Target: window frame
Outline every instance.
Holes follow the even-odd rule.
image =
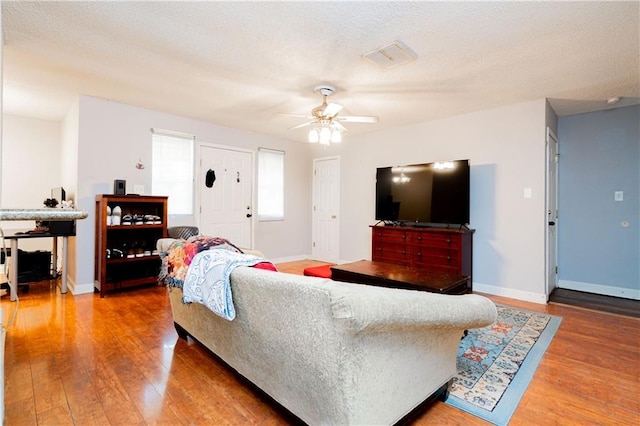
[[[285,218],[285,209],[284,205],[285,191],[285,151],[267,148],[258,148],[257,195],[257,212],[258,222],[283,221]],[[279,197],[279,201],[275,213],[272,208],[268,212],[264,212],[265,204],[264,194],[268,193],[273,194],[275,190]],[[269,172],[273,173],[273,171],[265,170],[266,165],[265,162],[269,160],[269,156],[272,160],[279,159],[278,170],[275,171],[281,176],[271,176],[271,182],[266,182],[264,174]],[[269,207],[273,207],[272,203]]]
[[[164,195],[168,196],[168,215],[175,216],[191,216],[195,215],[195,211],[196,197],[195,198],[196,149],[195,136],[188,134],[168,130],[151,128],[152,135],[151,148],[152,164],[151,183],[152,193],[160,195]],[[181,162],[179,166],[176,166],[176,159],[175,155],[168,155],[169,159],[158,161],[156,156],[160,155],[156,146],[157,143],[170,143],[172,142],[178,144],[189,143],[188,153],[189,160]],[[158,171],[167,168],[174,170],[185,166],[189,164],[190,172],[190,176],[176,181],[176,176],[172,175],[171,179],[167,179],[157,178]],[[171,190],[167,190],[167,182],[174,183],[168,187],[175,186],[177,181],[181,187]],[[188,193],[187,202],[179,201]],[[176,202],[176,193],[181,194]],[[183,149],[184,147],[179,148],[177,144],[176,149]],[[158,183],[162,186],[158,190]],[[176,206],[180,206],[176,212]]]

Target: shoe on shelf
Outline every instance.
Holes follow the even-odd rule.
[[[108,206],[107,207],[106,225],[108,226],[111,226],[112,224],[112,212],[110,207]]]
[[[132,225],[133,221],[133,217],[129,214],[127,214],[122,217],[122,221],[121,224],[124,225]]]
[[[122,212],[120,206],[115,206],[112,211],[111,221],[111,225],[121,225],[122,221],[121,222]]]
[[[141,225],[144,223],[143,216],[143,215],[142,215],[137,214],[133,215],[133,222],[137,225]]]

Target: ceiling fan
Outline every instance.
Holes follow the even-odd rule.
[[[314,92],[323,96],[322,104],[312,109],[311,115],[289,114],[280,114],[295,117],[302,117],[311,120],[289,128],[291,130],[313,125],[309,133],[309,142],[327,145],[331,143],[341,142],[341,133],[348,130],[340,122],[369,123],[377,123],[380,119],[376,116],[341,116],[337,114],[342,110],[343,106],[336,103],[327,103],[327,97],[335,93],[335,88],[328,85],[319,85],[314,88]]]

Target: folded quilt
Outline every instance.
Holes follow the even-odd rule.
[[[235,316],[235,309],[233,303],[230,282],[230,274],[238,266],[254,266],[260,264],[271,264],[266,259],[252,255],[243,254],[215,247],[196,254],[193,258],[186,274],[183,286],[183,303],[189,303],[196,302],[204,305],[217,315],[228,320],[233,320]],[[266,269],[276,270],[275,267]]]

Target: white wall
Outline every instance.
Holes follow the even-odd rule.
[[[81,96],[64,121],[57,144],[58,150],[65,153],[58,164],[64,164],[63,171],[56,171],[68,193],[73,194],[78,206],[91,214],[89,218],[78,222],[77,248],[71,243],[70,261],[77,261],[77,276],[70,285],[73,293],[93,291],[95,194],[112,192],[113,179],[125,179],[130,190],[136,183],[151,187],[150,163],[151,147],[150,128],[156,127],[194,134],[199,141],[254,150],[261,146],[286,150],[285,221],[255,223],[255,246],[273,260],[299,259],[310,253],[311,196],[312,158],[340,155],[341,159],[341,226],[340,259],[347,261],[370,258],[371,232],[369,226],[374,223],[375,167],[398,164],[469,158],[471,162],[471,228],[476,230],[474,237],[474,285],[476,290],[544,303],[544,169],[546,101],[540,100],[405,127],[387,132],[373,132],[359,136],[346,136],[342,145],[310,149],[307,144],[287,141],[94,98]],[[528,200],[523,197],[524,187],[532,188],[533,197]],[[140,158],[148,167],[142,171],[133,167]],[[36,198],[39,205],[49,192]],[[41,178],[50,190],[50,178]],[[70,158],[77,145],[76,160]]]
[[[285,258],[309,252],[310,242],[310,189],[311,184],[309,148],[306,144],[284,140],[240,130],[217,126],[213,124],[85,96],[79,98],[77,177],[76,199],[78,207],[89,212],[89,218],[78,222],[76,239],[78,271],[77,282],[74,293],[93,291],[95,194],[113,193],[113,179],[126,179],[128,192],[132,192],[133,185],[144,185],[146,195],[151,187],[151,128],[161,128],[195,135],[198,141],[253,150],[262,147],[285,150],[285,193],[287,198],[285,220],[281,222],[255,222],[254,246],[271,259]],[[147,166],[142,170],[136,169],[134,164],[140,160]],[[174,218],[169,220],[169,225],[177,224]]]
[[[341,155],[341,227],[340,258],[344,260],[371,259],[371,232],[369,225],[375,224],[375,167],[455,159],[469,159],[471,164],[471,228],[475,229],[473,269],[474,290],[542,303],[546,302],[544,269],[545,255],[545,140],[546,100],[539,100],[400,128],[385,132],[373,132],[356,137],[345,136],[343,143],[326,148],[314,146],[313,157]],[[526,200],[523,195],[524,188],[532,188],[532,198]]]
[[[4,208],[43,208],[45,199],[50,198],[52,188],[61,186],[60,175],[61,149],[61,123],[57,122],[12,115],[4,113],[3,118],[2,169],[2,199],[0,204]],[[51,250],[52,244],[49,239],[20,240],[20,248],[26,250]],[[35,227],[35,221],[7,221],[3,223],[3,229],[31,229]]]
[[[78,171],[78,161],[79,99],[76,99],[65,116],[65,118],[61,124],[61,144],[60,148],[61,156],[60,163],[61,185],[66,191],[66,200],[74,200],[74,206],[77,207],[76,198],[76,194]],[[76,287],[77,279],[77,249],[76,238],[73,237],[68,239],[67,278],[67,284],[69,289],[73,293]]]

